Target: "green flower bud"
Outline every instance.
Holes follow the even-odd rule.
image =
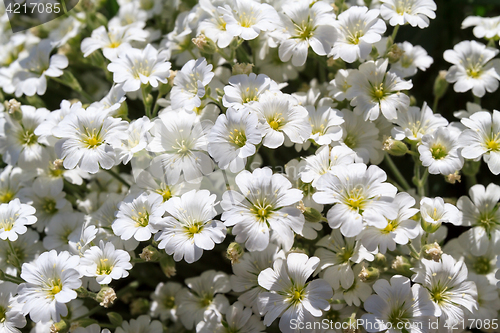
[[[217,49],[217,47],[213,41],[202,33],[203,34],[201,34],[194,38],[192,38],[192,41],[200,51],[204,53],[211,54],[215,53]]]
[[[149,262],[151,261],[155,262],[160,260],[161,256],[160,252],[152,245],[148,245],[148,246],[144,248],[139,256],[142,259]]]
[[[384,268],[387,266],[387,259],[385,255],[380,253],[378,253],[373,257],[375,257],[372,263],[375,267]]]
[[[412,264],[410,262],[406,257],[402,256],[397,256],[393,261],[391,267],[394,270],[400,274],[409,277],[407,276],[411,276],[415,273],[409,269],[412,268]]]
[[[228,246],[226,254],[227,258],[231,261],[231,264],[238,263],[240,258],[244,255],[244,251],[240,244],[236,242],[233,242]]]
[[[479,171],[481,165],[481,161],[480,160],[478,161],[468,160],[466,159],[463,167],[461,171],[466,176],[475,176]]]
[[[390,63],[394,63],[398,62],[401,57],[404,53],[404,51],[399,48],[396,44],[392,44],[390,48],[387,53],[387,57],[388,57]]]
[[[148,299],[142,298],[136,298],[138,299],[134,299],[130,305],[130,311],[132,316],[137,316],[139,315],[148,313],[148,312],[150,308],[150,303]]]
[[[176,275],[176,264],[172,257],[167,255],[163,256],[160,260],[160,266],[165,275],[169,278]]]
[[[358,276],[361,281],[364,282],[371,282],[375,281],[379,278],[380,274],[379,270],[377,268],[371,267],[365,268],[367,267],[363,267],[360,272]]]
[[[117,326],[121,326],[122,322],[123,324],[123,320],[122,316],[118,313],[116,312],[108,312],[107,315],[109,319],[111,324]]]
[[[394,140],[393,138],[389,136],[388,138],[384,140],[383,145],[383,150],[387,151],[390,155],[397,156],[403,156],[408,153],[408,148],[406,144],[403,142],[398,140]]]
[[[319,222],[323,220],[323,217],[321,213],[315,209],[311,207],[306,207],[304,211],[303,212],[304,218],[305,216],[306,221],[314,223],[315,222]]]
[[[18,121],[20,121],[21,120],[23,116],[21,108],[21,103],[16,100],[17,99],[12,99],[8,101],[3,102],[6,110],[11,117]]]
[[[443,253],[443,252],[440,246],[437,242],[432,243],[434,244],[428,244],[424,245],[422,253],[424,258],[429,260],[433,260],[437,262],[439,262]]]
[[[51,325],[50,328],[50,333],[65,333],[69,332],[70,326],[70,324],[64,320],[62,320],[58,322]]]
[[[434,83],[433,92],[434,96],[438,99],[442,98],[446,92],[448,88],[449,84],[446,80],[447,71],[443,70],[441,71],[440,71]]]
[[[251,73],[252,73],[252,68],[254,65],[250,63],[236,63],[232,68],[232,75],[246,74],[247,75]]]

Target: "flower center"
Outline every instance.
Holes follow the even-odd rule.
[[[387,234],[391,232],[395,229],[396,229],[398,225],[397,221],[393,220],[388,220],[388,224],[387,225],[382,231],[383,233]]]
[[[251,91],[250,87],[247,87],[243,93],[242,95],[242,99],[243,103],[247,103],[258,100],[258,88],[254,87]]]
[[[305,288],[301,288],[297,286],[293,286],[291,291],[290,292],[290,303],[292,303],[292,305],[296,305],[302,302],[302,301],[305,297]]]
[[[3,203],[7,203],[11,201],[14,197],[15,195],[16,194],[8,189],[7,190],[0,192],[0,202]]]
[[[53,214],[57,213],[58,209],[56,207],[56,201],[53,199],[47,198],[49,199],[45,199],[45,201],[42,206],[43,210],[47,213],[52,215]]]
[[[212,303],[213,297],[213,296],[208,294],[206,295],[200,299],[200,303],[202,307],[207,307]]]
[[[239,21],[241,26],[247,28],[248,28],[255,24],[255,14],[253,10],[252,9],[249,13],[245,12],[242,12],[239,16]]]
[[[176,141],[177,146],[172,146],[172,148],[178,152],[176,153],[180,155],[183,157],[187,156],[190,152],[191,147],[190,146],[189,142],[183,139],[179,141],[177,138]]]
[[[272,212],[272,205],[268,204],[266,204],[264,199],[262,203],[258,201],[254,204],[254,206],[249,210],[254,214],[255,214],[259,221],[261,222],[265,222],[271,216]]]
[[[241,147],[245,146],[246,140],[246,136],[244,131],[241,131],[235,128],[234,130],[229,132],[229,140],[237,146]]]
[[[184,227],[189,235],[190,238],[193,238],[195,234],[200,234],[203,229],[203,222],[194,222],[193,224]]]
[[[137,212],[137,215],[132,217],[132,218],[136,223],[135,227],[146,227],[149,223],[149,214],[146,210],[146,212]],[[145,210],[145,207],[144,208]]]
[[[108,258],[104,258],[106,259],[100,259],[99,263],[97,266],[96,274],[99,275],[108,275],[112,273],[113,267],[110,263]]]
[[[61,280],[59,277],[56,281],[56,279],[49,279],[48,282],[47,286],[45,289],[51,297],[53,297],[61,291],[63,287],[62,284]]]
[[[357,144],[357,141],[354,135],[347,134],[343,141],[345,145],[352,149],[356,148]]]
[[[360,38],[363,37],[363,31],[361,30],[356,30],[358,31],[353,32],[347,37],[347,41],[351,44],[357,45],[358,43],[359,45]]]
[[[481,274],[482,275],[487,274],[491,271],[491,267],[490,260],[486,257],[482,256],[477,258],[473,265],[473,269],[475,270],[477,274]]]
[[[386,94],[383,83],[381,83],[377,86],[378,85],[373,85],[372,88],[372,92],[371,92],[373,99],[380,101]]]
[[[312,37],[314,32],[316,28],[315,28],[312,23],[313,21],[309,16],[307,21],[303,20],[300,25],[295,23],[294,24],[296,32],[296,38],[303,40],[306,40]]]
[[[466,70],[466,74],[470,77],[475,79],[479,77],[480,77],[481,73],[481,69],[479,68],[473,67]]]
[[[357,187],[350,190],[347,196],[346,203],[352,210],[358,211],[359,214],[362,214],[365,201],[365,198],[363,194],[364,190],[362,187]]]
[[[282,126],[285,119],[282,117],[282,113],[277,113],[272,116],[274,117],[269,118],[268,121],[269,125],[273,130],[277,130]]]
[[[0,228],[4,229],[4,231],[8,231],[12,230],[12,229],[14,225],[16,220],[12,217],[11,217],[4,219],[0,221]],[[17,213],[16,216],[18,215]]]
[[[1,323],[5,322],[6,318],[6,314],[7,310],[2,306],[0,306],[0,323]]]
[[[437,143],[439,144],[434,144],[430,149],[433,159],[440,160],[446,157],[448,153],[447,152],[446,148],[441,144]]]
[[[174,308],[175,306],[175,298],[174,296],[170,296],[165,298],[163,304],[165,308],[170,309]]]
[[[81,141],[85,144],[86,148],[90,149],[94,149],[103,144],[103,139],[100,134],[100,129],[93,128],[91,131],[87,128],[86,128]]]
[[[158,189],[155,191],[163,197],[163,201],[165,201],[169,200],[172,196],[172,194],[169,187],[167,186],[165,186],[165,188]]]
[[[441,283],[439,283],[435,286],[434,286],[430,292],[431,298],[432,301],[438,305],[449,301],[449,297],[447,293],[446,292],[448,288],[449,287],[444,287],[439,284]]]
[[[493,151],[499,151],[500,149],[500,132],[498,133],[497,133],[486,141],[485,144],[486,149]]]
[[[312,134],[324,134],[325,129],[325,125],[326,124],[322,123],[318,126],[311,125],[312,127]]]

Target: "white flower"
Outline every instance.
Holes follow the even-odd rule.
[[[42,253],[36,260],[31,263],[24,263],[22,266],[21,278],[26,282],[19,285],[18,292],[18,300],[23,306],[22,310],[25,315],[29,313],[31,319],[35,322],[46,322],[52,319],[55,322],[60,321],[61,317],[68,315],[68,310],[65,304],[78,296],[75,290],[80,287],[82,283],[79,277],[79,273],[77,269],[79,262],[79,256],[72,256],[65,251],[58,254],[55,250]]]
[[[218,47],[222,49],[226,48],[233,39],[233,35],[227,28],[227,23],[225,22],[223,17],[224,13],[224,7],[217,7],[209,0],[200,0],[199,2],[200,8],[206,12],[209,17],[199,22],[198,29],[198,35],[203,34],[210,39],[216,43]]]
[[[17,293],[17,285],[11,282],[1,281],[0,284],[0,331],[3,333],[18,333],[22,332],[17,328],[22,328],[26,326],[26,321],[25,317],[22,313],[16,298],[14,297]]]
[[[169,179],[165,177],[164,171],[159,168],[151,168],[148,170],[142,170],[136,178],[136,183],[132,186],[136,186],[140,189],[149,193],[156,193],[162,196],[164,202],[173,197],[179,196],[193,189],[198,188],[198,184],[193,184],[182,181],[173,184],[169,183]]]
[[[496,208],[500,198],[500,186],[490,183],[486,188],[480,184],[476,184],[469,189],[469,197],[465,196],[460,197],[457,202],[457,206],[462,214],[462,219],[460,225],[474,227],[466,232],[472,240],[469,248],[472,254],[477,256],[484,255],[489,246],[491,240],[495,234],[500,235],[500,211]]]
[[[230,332],[249,333],[264,333],[265,327],[259,316],[252,315],[252,309],[244,307],[243,303],[237,301],[226,310],[225,319],[223,322],[222,318],[215,313],[211,313],[208,318],[201,322],[196,327],[196,332],[201,333],[226,333]]]
[[[241,74],[230,77],[228,81],[228,85],[224,87],[224,95],[222,100],[224,107],[232,107],[238,110],[242,108],[246,105],[250,106],[257,101],[264,92],[269,90],[277,93],[279,90],[277,83],[270,79],[267,75],[261,74],[257,75],[251,72],[249,75]]]
[[[423,47],[419,46],[414,46],[405,40],[403,43],[398,43],[396,44],[403,53],[397,62],[391,64],[390,71],[393,72],[402,78],[413,76],[417,73],[417,69],[424,71],[432,65],[433,61],[433,57],[429,56],[427,52]]]
[[[146,148],[150,137],[150,135],[148,131],[152,128],[153,124],[148,117],[144,116],[141,118],[131,121],[127,130],[127,139],[121,141],[121,146],[117,146],[115,149],[117,153],[117,158],[125,164],[127,164],[131,160],[133,156]]]
[[[187,263],[192,263],[200,259],[204,250],[212,250],[216,244],[222,243],[226,235],[226,228],[222,222],[212,219],[218,214],[214,208],[216,196],[215,194],[210,195],[208,190],[193,190],[183,194],[181,197],[173,197],[164,204],[165,211],[170,215],[153,224],[160,232],[155,236],[155,240],[159,242],[158,247],[163,249],[177,261],[184,259]]]
[[[321,147],[316,151],[315,155],[311,155],[305,158],[305,165],[303,169],[300,173],[301,180],[305,183],[311,183],[312,186],[317,186],[318,180],[336,165],[349,165],[355,162],[355,153],[350,148],[343,146],[337,146],[331,147],[326,145]]]
[[[429,320],[434,314],[434,306],[430,300],[428,291],[419,284],[415,284],[410,287],[410,279],[400,275],[393,275],[389,281],[383,279],[377,280],[373,286],[376,295],[371,295],[364,303],[364,309],[370,313],[362,315],[365,328],[368,332],[375,332],[388,330],[388,332],[402,332],[406,331],[412,333],[428,332],[426,328],[429,324]],[[399,328],[400,323],[404,323],[403,327]]]
[[[385,172],[377,166],[373,165],[369,167],[362,163],[355,163],[348,166],[340,165],[333,167],[332,170],[319,179],[317,186],[318,192],[312,196],[315,201],[322,204],[335,204],[327,213],[327,218],[331,228],[335,229],[339,228],[344,236],[349,237],[357,236],[362,231],[364,224],[382,229],[388,226],[388,220],[394,220],[397,216],[397,207],[392,203],[397,191],[395,186],[385,182],[387,176]]]
[[[230,276],[231,287],[235,292],[239,292],[243,293],[238,298],[238,300],[248,307],[252,307],[254,313],[259,314],[258,303],[258,297],[261,292],[266,291],[258,284],[258,277],[259,273],[267,268],[272,267],[273,263],[279,258],[284,259],[285,257],[284,253],[276,244],[270,244],[264,251],[245,252],[239,262],[235,262],[232,267],[234,275]]]
[[[161,322],[156,320],[151,321],[151,318],[147,315],[141,315],[136,319],[132,319],[129,321],[124,321],[121,326],[116,329],[115,333],[134,333],[138,332],[159,333],[163,333],[163,327]]]
[[[0,170],[0,203],[9,203],[13,199],[18,196],[19,190],[32,180],[32,177],[25,171],[18,167],[14,167],[11,165],[7,165],[6,167]]]
[[[464,29],[469,27],[474,26],[473,33],[476,38],[482,38],[491,39],[500,36],[500,17],[489,17],[471,16],[467,16],[462,23],[461,28]]]
[[[315,53],[321,56],[327,55],[331,50],[337,34],[336,29],[331,25],[335,20],[335,15],[332,7],[327,2],[319,1],[311,3],[308,1],[295,1],[297,2],[285,3],[282,7],[283,14],[281,17],[284,27],[276,31],[277,35],[280,40],[279,52],[279,56],[282,61],[287,62],[291,57],[293,66],[301,66],[305,64],[309,47],[310,46]]]
[[[434,19],[436,16],[435,12],[437,7],[433,0],[381,0],[382,4],[380,8],[380,13],[383,18],[389,22],[389,24],[393,26],[409,24],[413,27],[417,26],[422,29],[423,29],[429,26],[429,19]]]
[[[101,240],[98,246],[93,246],[87,250],[85,252],[80,260],[79,270],[84,276],[95,277],[98,283],[108,285],[112,280],[116,280],[127,277],[130,274],[126,271],[131,269],[130,256],[125,250],[115,249],[114,245],[110,242],[105,243]]]
[[[67,211],[54,216],[47,225],[43,225],[39,230],[43,230],[46,234],[43,240],[43,245],[47,250],[68,251],[70,250],[69,239],[80,233],[83,228],[84,222],[84,213]]]
[[[345,122],[340,125],[342,129],[342,138],[340,142],[341,145],[350,149],[355,153],[355,162],[359,162],[377,164],[383,160],[384,156],[382,152],[382,143],[379,139],[379,130],[373,122],[365,121],[361,115],[356,115],[354,112],[347,109],[342,110],[344,121]]]
[[[399,111],[395,123],[400,126],[394,126],[391,132],[393,137],[397,140],[403,140],[405,137],[413,141],[420,141],[423,136],[427,134],[432,134],[438,127],[446,127],[448,124],[448,120],[439,114],[434,114],[425,101],[422,108],[414,107],[410,107],[406,110]]]
[[[159,230],[153,225],[161,220],[165,210],[163,206],[163,201],[161,196],[155,193],[149,194],[143,193],[136,197],[130,196],[122,201],[118,206],[118,210],[116,214],[116,219],[111,226],[115,234],[125,240],[131,239],[132,237],[139,241],[145,241],[150,239],[152,234],[156,233]]]
[[[292,96],[278,92],[266,92],[260,96],[258,103],[254,103],[252,106],[259,118],[259,128],[263,136],[263,146],[270,148],[276,148],[282,145],[285,140],[285,134],[291,142],[298,143],[304,143],[311,135],[311,127],[307,122],[308,111],[302,106],[298,105],[297,100]]]
[[[420,211],[422,220],[428,223],[436,225],[437,224],[441,224],[442,222],[451,223],[455,225],[460,225],[461,221],[461,216],[460,212],[454,205],[444,202],[443,198],[439,197],[431,198],[423,197],[420,202]]]
[[[468,318],[477,320],[470,324],[469,328],[475,328],[477,329],[482,326],[479,322],[490,319],[496,318],[497,314],[500,309],[500,301],[497,289],[496,284],[491,282],[487,277],[479,275],[470,272],[467,279],[475,283],[477,289],[478,309],[471,314]]]
[[[446,50],[443,55],[444,59],[448,62],[453,64],[448,71],[446,78],[447,82],[454,83],[454,90],[457,92],[465,92],[472,89],[473,94],[478,97],[484,97],[485,91],[492,92],[497,90],[500,78],[500,59],[492,59],[500,52],[496,49],[493,49],[475,41],[462,41],[454,46],[453,50]]]
[[[29,229],[23,234],[19,235],[18,239],[14,242],[0,241],[0,269],[5,272],[17,275],[18,268],[13,265],[16,263],[14,256],[21,260],[21,264],[25,262],[31,262],[43,252],[44,248],[39,240],[40,236],[37,232]]]
[[[163,322],[169,319],[175,321],[177,320],[175,301],[176,296],[178,292],[182,289],[182,285],[179,283],[170,281],[165,283],[160,282],[155,289],[154,293],[151,294],[152,301],[150,310],[153,317],[159,317]]]
[[[389,220],[387,226],[382,229],[374,227],[367,227],[359,234],[358,239],[360,239],[362,244],[370,251],[376,251],[377,247],[380,253],[385,254],[388,250],[393,252],[396,248],[396,244],[407,244],[410,239],[416,238],[421,230],[417,221],[411,219],[418,211],[418,209],[412,208],[415,204],[415,199],[405,192],[403,192],[396,195],[393,202],[398,208],[398,215],[394,220]]]
[[[54,217],[63,212],[67,212],[72,211],[71,203],[65,199],[66,194],[63,190],[63,183],[50,182],[41,178],[37,178],[34,182],[32,187],[22,189],[19,193],[20,199],[24,202],[29,202],[32,207],[36,209],[37,222],[36,227],[38,231],[42,231],[51,221]]]
[[[192,291],[187,289],[183,289],[177,293],[176,298],[177,311],[176,312],[182,322],[187,329],[191,329],[198,323],[204,320],[205,316],[208,316],[211,312],[215,312],[220,316],[224,313],[229,306],[229,302],[223,294],[229,292],[231,289],[228,276],[222,272],[217,272],[213,270],[209,270],[202,273],[199,277],[189,278],[184,281]]]
[[[226,23],[226,30],[233,36],[238,36],[245,40],[251,40],[257,38],[261,31],[268,31],[274,29],[276,23],[279,19],[275,9],[271,6],[265,3],[261,3],[251,0],[236,0],[231,2],[231,6],[227,5],[220,9],[223,14],[223,19]]]
[[[364,119],[372,121],[378,119],[380,111],[387,120],[392,120],[397,118],[397,114],[396,110],[406,110],[409,106],[410,100],[408,96],[399,91],[413,88],[411,81],[405,81],[395,74],[387,71],[388,59],[380,59],[376,61],[368,61],[360,65],[358,70],[351,73],[346,81],[351,86],[347,91],[346,98],[351,100],[351,105],[355,106],[354,112],[359,115],[364,115]]]
[[[294,238],[294,232],[300,234],[304,224],[304,218],[300,211],[292,205],[302,199],[303,195],[299,189],[292,189],[292,184],[283,175],[275,174],[268,168],[258,168],[251,173],[245,169],[237,175],[235,181],[240,191],[230,190],[223,194],[221,205],[224,210],[222,219],[227,227],[234,226],[232,231],[236,236],[236,242],[245,243],[245,247],[250,251],[261,251],[267,248],[271,237],[287,251],[291,248]]]
[[[110,117],[101,110],[88,107],[87,110],[80,109],[73,113],[68,114],[53,130],[53,135],[62,139],[55,146],[57,154],[64,160],[63,164],[66,169],[73,169],[78,165],[81,170],[94,174],[98,172],[100,166],[104,169],[111,169],[115,164],[115,152],[112,147],[117,145],[116,141],[126,138],[126,131],[129,124],[125,121]]]
[[[217,119],[208,136],[208,152],[218,164],[221,169],[228,169],[235,174],[245,168],[247,157],[254,155],[256,152],[256,146],[262,141],[261,134],[258,128],[258,118],[256,114],[247,109],[237,111],[229,107],[225,114],[221,114]]]
[[[142,84],[148,84],[154,87],[158,87],[158,82],[167,83],[167,79],[170,75],[171,62],[166,61],[166,54],[158,51],[149,43],[143,50],[132,48],[124,50],[108,65],[108,70],[113,73],[113,80],[117,83],[123,83],[122,89],[126,92],[136,91],[140,89]]]
[[[466,102],[466,109],[453,112],[454,117],[458,118],[459,119],[468,118],[473,114],[480,111],[488,111],[482,107],[478,104],[470,102]]]
[[[462,169],[464,161],[458,150],[460,148],[458,140],[459,134],[461,133],[454,128],[450,126],[439,128],[431,134],[424,135],[421,139],[421,144],[417,147],[420,154],[419,158],[424,167],[428,167],[428,172],[431,174],[438,174],[447,175],[452,174]]]
[[[372,294],[372,290],[371,286],[367,283],[362,282],[359,278],[355,278],[352,286],[348,289],[341,288],[338,290],[336,290],[333,299],[344,299],[347,305],[351,306],[353,305],[358,309],[364,301]],[[362,267],[365,267],[361,264],[356,264],[353,268],[353,272],[356,277],[360,274]]]
[[[469,129],[463,131],[459,138],[460,143],[463,147],[461,154],[464,158],[471,159],[477,159],[483,156],[484,161],[487,163],[490,170],[494,175],[500,174],[500,112],[494,109],[493,114],[485,111],[477,112],[468,118],[464,118],[460,121]]]
[[[22,120],[18,121],[7,115],[0,118],[0,151],[3,155],[3,161],[8,164],[15,165],[17,164],[24,169],[28,168],[33,169],[38,166],[40,162],[44,162],[47,152],[45,145],[49,143],[35,134],[36,128],[45,120],[50,113],[47,109],[43,108],[36,109],[35,107],[27,105],[21,105]]]
[[[187,62],[175,76],[172,89],[170,93],[172,106],[173,109],[183,108],[188,111],[192,111],[194,108],[198,108],[201,104],[201,100],[206,94],[205,86],[207,86],[215,75],[212,71],[213,66],[207,63],[206,58],[200,58],[196,60],[193,59]]]
[[[265,326],[270,326],[275,319],[281,316],[279,325],[281,332],[288,333],[294,332],[290,324],[293,320],[303,322],[313,322],[331,307],[328,301],[333,295],[333,291],[329,284],[322,279],[317,279],[307,282],[307,281],[321,261],[316,257],[309,258],[306,254],[298,253],[290,253],[286,259],[277,259],[274,263],[272,268],[268,268],[261,272],[258,277],[258,284],[270,292],[259,293],[259,307],[265,315],[264,322]]]
[[[61,54],[56,54],[49,56],[54,46],[50,40],[44,39],[39,43],[32,47],[28,56],[20,60],[19,59],[20,70],[14,75],[12,84],[16,87],[15,92],[16,97],[20,97],[24,94],[28,96],[39,95],[44,95],[47,87],[47,77],[60,77],[63,73],[62,69],[68,67],[68,60],[66,56]]]
[[[102,49],[104,56],[111,61],[117,58],[121,52],[126,52],[125,49],[130,48],[130,42],[134,41],[139,42],[145,42],[149,34],[147,31],[143,30],[141,24],[130,24],[125,26],[109,25],[107,31],[105,26],[101,26],[93,31],[90,37],[85,38],[81,43],[81,49],[85,58],[98,49]]]
[[[36,211],[32,206],[25,204],[21,204],[19,199],[16,198],[9,202],[0,204],[0,239],[4,240],[15,241],[18,239],[18,235],[26,233],[27,229],[26,225],[30,225],[35,223],[37,219],[34,215]]]
[[[441,259],[438,263],[433,260],[421,259],[418,266],[413,269],[416,273],[412,278],[414,282],[419,283],[429,291],[430,297],[435,306],[435,311],[434,315],[438,317],[449,325],[456,325],[462,322],[465,318],[464,308],[471,312],[477,308],[477,291],[474,282],[466,281],[468,272],[464,262],[456,260],[448,254],[443,254]]]
[[[347,91],[350,86],[347,81],[347,79],[353,70],[351,69],[339,69],[336,74],[334,80],[330,81],[328,86],[329,94],[333,99],[337,101],[341,101],[345,100]]]
[[[336,59],[340,58],[348,63],[352,63],[359,59],[364,59],[368,56],[372,49],[372,44],[381,40],[381,36],[386,30],[386,26],[383,20],[379,19],[379,10],[374,9],[370,10],[366,7],[352,6],[338,16],[338,20],[332,23],[338,32],[338,37],[329,55]]]
[[[168,111],[161,114],[159,118],[154,121],[154,125],[151,131],[153,137],[146,150],[160,154],[152,161],[162,167],[169,184],[174,184],[178,182],[182,173],[185,180],[189,182],[198,183],[202,180],[203,175],[206,175],[212,172],[212,161],[206,151],[208,142],[206,133],[210,130],[205,123],[201,123],[195,112],[188,113],[182,109],[178,111]]]
[[[332,287],[335,291],[341,287],[347,290],[353,285],[355,278],[354,273],[351,266],[355,263],[359,263],[364,260],[373,261],[374,257],[360,242],[356,242],[354,237],[342,237],[340,230],[332,230],[331,234],[324,237],[316,243],[318,247],[314,255],[320,258],[320,264],[317,270],[322,272],[322,278],[326,280]]]
[[[313,106],[305,106],[309,114],[309,120],[311,124],[312,130],[310,138],[319,145],[327,145],[335,141],[339,141],[342,136],[342,129],[339,125],[344,123],[343,115],[341,111],[332,108],[328,106],[319,106],[316,108]]]

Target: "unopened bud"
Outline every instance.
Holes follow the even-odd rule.
[[[96,300],[101,303],[98,303],[102,306],[106,308],[110,307],[114,302],[117,298],[114,289],[110,287],[105,286],[101,288],[101,289],[97,295]]]
[[[123,322],[123,318],[119,313],[115,312],[109,312],[106,314],[110,322],[110,323],[116,326],[121,326],[121,325]]]
[[[148,245],[148,246],[144,248],[139,256],[142,259],[148,262],[152,261],[154,262],[160,260],[161,255],[159,251],[152,245]]]
[[[428,244],[423,247],[423,255],[425,259],[432,260],[439,262],[443,253],[443,252],[440,246],[437,242],[432,243],[434,244]]]
[[[170,70],[170,74],[168,78],[167,77],[168,83],[168,84],[172,86],[175,78],[177,74],[177,70]]]
[[[15,99],[12,99],[8,101],[3,102],[6,110],[11,117],[17,120],[21,120],[23,116],[21,108],[21,103],[19,102]]]
[[[240,258],[243,256],[244,251],[240,244],[236,242],[233,242],[228,246],[226,254],[227,258],[231,261],[231,264],[238,263]]]
[[[412,266],[408,259],[400,255],[396,257],[392,263],[391,268],[400,274],[405,276],[409,276],[413,275],[413,272],[409,269],[413,267]]]
[[[160,266],[165,275],[169,278],[176,275],[176,266],[175,262],[172,257],[167,255],[168,256],[163,256],[160,260]]]
[[[319,222],[323,220],[323,217],[321,213],[317,210],[311,207],[306,207],[303,202],[304,201],[300,201],[297,207],[303,214],[307,222],[316,223],[314,222]]]
[[[408,105],[412,106],[416,106],[418,101],[417,100],[415,96],[411,95],[409,95],[410,100],[410,104]]]
[[[379,271],[377,268],[371,267],[365,268],[367,267],[363,267],[360,272],[358,276],[361,281],[366,283],[367,282],[372,282],[378,279],[380,275]]]
[[[374,259],[372,263],[375,266],[381,268],[385,268],[387,265],[387,259],[385,255],[380,253],[377,253],[374,257]]]
[[[440,228],[441,224],[441,222],[438,222],[434,223],[426,221],[423,219],[421,219],[421,225],[423,230],[428,233],[434,233]]]
[[[70,325],[64,320],[62,320],[58,322],[51,325],[50,328],[50,333],[65,333],[69,332]]]
[[[202,52],[209,54],[212,54],[216,52],[217,48],[217,47],[213,41],[205,35],[201,34],[196,37],[191,39],[194,45]]]
[[[461,176],[457,170],[455,173],[451,174],[445,176],[445,181],[451,184],[455,184],[457,182],[461,183]]]
[[[438,75],[434,83],[433,92],[434,96],[438,99],[439,99],[444,96],[445,93],[448,88],[449,84],[446,79],[447,71],[443,70],[441,70]]]
[[[150,308],[150,301],[144,298],[136,298],[138,299],[134,299],[130,305],[130,311],[132,316],[137,316],[139,315],[148,313],[148,312]]]
[[[393,138],[389,136],[384,140],[383,145],[383,150],[387,151],[390,155],[397,156],[403,156],[408,153],[408,148],[406,144],[403,142],[398,140],[394,140]]]
[[[236,75],[243,74],[250,75],[248,74],[252,73],[252,68],[254,65],[250,63],[236,63],[232,68],[232,75]]]
[[[388,58],[390,63],[396,63],[401,57],[404,53],[404,51],[400,49],[397,45],[398,44],[392,44],[392,45],[389,50],[388,49],[387,56]]]

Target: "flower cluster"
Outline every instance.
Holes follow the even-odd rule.
[[[187,332],[208,333],[308,332],[313,333],[349,332],[454,333],[469,330],[499,331],[500,304],[500,186],[494,183],[500,173],[500,111],[483,108],[481,98],[498,90],[500,78],[499,50],[500,18],[466,17],[461,28],[473,27],[474,37],[488,39],[487,45],[475,40],[461,41],[440,55],[451,67],[438,73],[433,88],[433,100],[417,101],[418,79],[435,61],[423,47],[400,39],[400,27],[410,33],[429,27],[438,10],[434,0],[333,1],[223,0],[177,1],[148,0],[82,1],[67,14],[42,25],[13,34],[8,20],[9,8],[0,3],[0,242],[0,332],[87,333]],[[475,100],[453,115],[439,112],[450,82],[455,92]],[[48,19],[37,14],[21,24]]]

